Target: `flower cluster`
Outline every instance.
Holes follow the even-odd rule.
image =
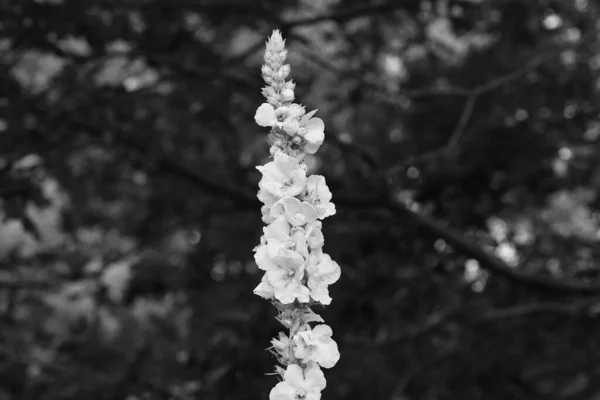
[[[262,73],[266,86],[262,91],[267,101],[258,108],[255,118],[258,125],[271,128],[270,132],[272,161],[256,168],[263,174],[259,186],[258,198],[263,203],[262,218],[265,223],[260,245],[254,249],[256,263],[265,273],[254,293],[273,302],[279,311],[278,321],[289,330],[289,334],[280,332],[279,337],[272,340],[271,351],[283,366],[275,368],[283,380],[271,390],[270,400],[319,400],[326,383],[321,368],[331,368],[336,364],[340,356],[336,342],[332,339],[332,329],[324,324],[310,325],[324,320],[309,308],[316,304],[327,305],[331,303],[328,287],[340,278],[340,266],[322,251],[324,240],[321,220],[336,213],[331,194],[322,175],[307,176],[307,167],[304,158],[306,154],[314,154],[324,141],[324,124],[321,119],[313,117],[316,111],[306,112],[302,105],[293,103],[295,84],[286,80],[290,72],[290,65],[284,64],[287,54],[281,33],[275,30],[267,42]]]

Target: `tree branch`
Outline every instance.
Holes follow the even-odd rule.
[[[523,266],[511,267],[495,256],[465,239],[459,231],[445,226],[431,218],[417,213],[409,209],[395,199],[390,198],[384,208],[401,217],[407,217],[430,232],[444,240],[456,250],[466,256],[477,260],[482,267],[498,275],[502,276],[522,285],[540,289],[547,289],[560,292],[600,294],[600,282],[588,283],[566,278],[560,281],[550,277],[533,275],[522,271]]]

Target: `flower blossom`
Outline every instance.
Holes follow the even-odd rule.
[[[321,118],[312,117],[317,110],[312,111],[306,115],[303,106],[294,103],[288,106],[282,106],[276,109],[270,103],[263,103],[257,110],[255,116],[255,120],[258,125],[265,127],[279,128],[292,137],[297,135],[303,138],[305,142],[304,148],[307,154],[314,154],[322,144],[324,140],[324,123]]]
[[[270,396],[270,400],[320,400],[321,396],[321,392],[326,386],[326,381],[323,372],[316,366],[309,367],[304,372],[299,365],[293,364],[288,366],[284,374],[284,381],[277,384],[271,391]]]
[[[284,262],[288,259],[301,259],[301,262],[308,258],[308,247],[306,241],[304,228],[291,226],[286,220],[284,216],[280,216],[269,225],[263,229],[267,244],[268,254],[274,259]]]
[[[315,154],[324,141],[324,122],[319,118],[311,118],[318,111],[315,110],[303,116],[300,122],[300,128],[297,134],[301,136],[306,140],[305,151],[309,154]]]
[[[264,175],[259,183],[259,187],[272,195],[280,197],[288,197],[298,195],[303,189],[307,181],[306,174],[306,169],[299,164],[299,160],[284,153],[278,153],[275,157],[274,161],[270,162],[263,166],[255,167]]]
[[[300,332],[293,338],[296,345],[294,352],[295,357],[302,359],[305,364],[311,361],[318,363],[321,367],[328,368],[332,368],[338,361],[340,357],[337,344],[331,337],[333,333],[331,328],[328,325],[322,324],[316,326],[311,330]]]
[[[307,179],[306,188],[303,194],[304,201],[309,202],[316,209],[320,219],[323,219],[336,213],[335,205],[330,202],[332,195],[327,185],[323,176],[319,175],[312,175]]]
[[[283,215],[289,223],[295,226],[302,226],[308,223],[312,223],[316,221],[318,217],[318,214],[314,207],[308,202],[302,202],[294,197],[288,197],[280,200],[276,203],[273,206],[270,210],[270,214],[271,218],[276,218]]]
[[[293,257],[293,253],[285,254],[289,257],[281,256],[276,261],[270,257],[267,246],[261,244],[256,251],[255,256],[255,260],[259,268],[266,271],[265,277],[270,287],[262,282],[254,291],[260,290],[261,292],[272,289],[274,298],[285,304],[289,304],[297,300],[301,302],[309,302],[310,290],[300,282],[304,276],[304,261],[301,256]]]
[[[300,131],[301,118],[305,113],[304,107],[297,104],[292,104],[289,106],[282,106],[276,109],[270,104],[264,103],[256,110],[255,119],[258,125],[265,127],[277,127],[281,129],[290,136],[293,136]]]
[[[310,290],[310,295],[314,300],[326,305],[331,304],[331,298],[329,295],[328,286],[334,283],[339,279],[341,272],[339,265],[334,261],[333,261],[329,255],[323,253],[319,250],[313,252],[311,255],[311,260],[307,268],[308,276],[307,284]]]

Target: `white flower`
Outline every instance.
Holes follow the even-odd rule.
[[[320,250],[316,250],[311,253],[310,262],[307,268],[308,279],[307,284],[310,290],[310,295],[314,300],[326,305],[331,304],[331,298],[328,291],[328,286],[336,282],[341,275],[341,270],[338,264],[332,260],[330,256],[321,252]]]
[[[325,126],[323,121],[319,118],[311,118],[318,111],[315,110],[304,115],[300,121],[300,127],[297,134],[301,136],[306,140],[305,151],[309,154],[314,154],[322,144],[324,140],[324,130]]]
[[[290,304],[297,300],[301,303],[308,303],[310,300],[310,290],[300,282],[303,276],[303,270],[296,270],[295,275],[285,275],[281,274],[277,281],[277,285],[274,286],[274,297],[283,304]],[[291,274],[291,269],[287,271]],[[277,271],[281,273],[281,270]]]
[[[298,254],[294,252],[290,252],[285,254],[278,254],[275,259],[271,258],[267,246],[262,245],[257,248],[254,258],[259,268],[266,271],[266,279],[273,289],[273,296],[283,304],[289,304],[296,300],[304,303],[309,301],[310,297],[310,290],[300,282],[304,276],[304,259]],[[261,289],[261,293],[265,292],[269,294],[270,287],[258,285]],[[260,296],[262,294],[256,293],[258,286],[254,292]],[[291,255],[296,254],[296,256]]]
[[[255,120],[258,125],[264,127],[270,127],[277,126],[278,120],[273,106],[267,103],[263,103],[257,110],[255,116]]]
[[[290,197],[298,195],[303,189],[307,180],[306,175],[306,169],[299,164],[299,160],[286,154],[280,152],[275,155],[275,160],[263,166],[255,167],[264,175],[259,183],[260,188],[277,197]]]
[[[308,368],[303,372],[302,368],[299,365],[293,364],[288,366],[284,374],[284,381],[277,384],[270,392],[270,400],[320,400],[321,396],[321,392],[326,386],[326,381],[323,373],[316,365]]]
[[[311,223],[316,221],[318,217],[318,214],[314,207],[308,202],[302,202],[294,197],[286,197],[274,204],[270,210],[270,215],[272,219],[279,217],[283,215],[289,223],[295,226],[302,226],[307,223]]]
[[[292,227],[286,220],[284,216],[280,216],[271,222],[267,227],[263,228],[264,235],[267,240],[267,246],[270,257],[276,260],[291,259],[297,259],[301,256],[303,262],[308,256],[308,249],[304,230],[300,227]]]
[[[277,127],[285,131],[288,135],[293,136],[300,131],[301,124],[301,119],[305,112],[303,107],[297,104],[292,104],[288,106],[282,106],[275,109],[271,104],[263,103],[257,110],[255,116],[255,120],[258,125],[265,127]],[[291,92],[291,96],[293,99],[293,91],[287,89],[286,92]],[[307,131],[306,127],[303,132]],[[315,124],[311,122],[311,126]]]
[[[289,107],[280,107],[275,111],[279,121],[278,126],[288,134],[288,135],[293,136],[297,133],[300,127],[300,122],[298,118],[291,112]]]
[[[322,367],[327,368],[331,368],[338,362],[340,355],[336,342],[331,338],[332,334],[332,329],[327,325],[322,324],[317,326],[310,330],[300,332],[293,337],[295,345],[294,355],[305,363],[312,361],[316,362]]]
[[[303,194],[303,199],[313,205],[317,212],[320,219],[323,219],[336,213],[335,205],[330,202],[332,195],[327,185],[323,176],[319,175],[312,175],[307,179],[305,192]]]

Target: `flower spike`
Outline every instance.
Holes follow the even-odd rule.
[[[335,205],[331,202],[332,196],[323,176],[317,175],[307,176],[305,154],[315,154],[325,139],[323,120],[314,116],[316,110],[307,113],[302,105],[294,103],[295,84],[288,78],[291,68],[285,62],[287,55],[284,38],[276,29],[267,41],[261,73],[266,85],[261,91],[267,101],[259,106],[254,117],[258,126],[270,128],[272,162],[256,168],[263,174],[259,184],[258,198],[264,205],[261,209],[263,222],[267,223],[259,246],[255,248],[255,260],[259,268],[266,272],[253,293],[271,301],[279,311],[278,321],[289,331],[272,340],[270,350],[282,366],[276,366],[276,373],[283,379],[271,391],[269,400],[318,400],[327,383],[321,368],[331,368],[338,362],[340,355],[337,344],[332,338],[332,330],[310,307],[314,305],[327,305],[331,303],[328,287],[339,279],[341,272],[339,265],[323,252],[324,239],[321,229],[323,219],[336,213]],[[309,323],[321,323],[314,327]]]

